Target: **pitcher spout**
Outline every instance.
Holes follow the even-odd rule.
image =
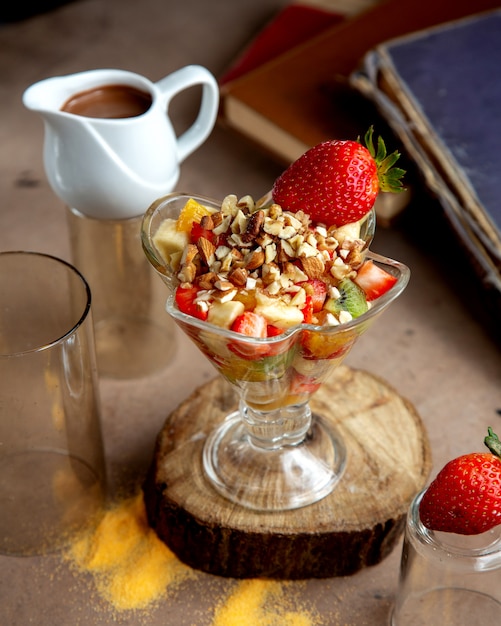
[[[42,114],[47,113],[51,113],[60,114],[62,107],[68,98],[70,98],[76,87],[78,81],[70,80],[74,77],[52,77],[40,81],[28,87],[24,93],[22,98],[24,106],[28,109]]]

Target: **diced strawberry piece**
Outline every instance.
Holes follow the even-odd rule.
[[[265,318],[260,314],[249,311],[245,311],[244,313],[236,318],[231,327],[231,330],[251,337],[263,338],[267,337],[267,323]]]
[[[304,375],[295,371],[290,385],[290,393],[294,395],[299,394],[312,394],[320,388],[321,384],[315,378]]]
[[[284,339],[284,340],[272,343],[269,344],[269,351],[266,356],[277,356],[283,354],[289,350],[292,342],[291,338]],[[284,330],[268,323],[267,328],[267,337],[271,338],[283,335]]]
[[[267,338],[268,326],[266,319],[260,314],[250,311],[246,311],[237,317],[231,326],[231,330],[249,337],[260,338]],[[244,358],[251,360],[257,359],[262,357],[269,353],[270,347],[265,344],[249,344],[242,342],[231,342],[228,347],[236,354]]]
[[[319,312],[323,307],[326,297],[327,293],[327,289],[326,285],[322,280],[318,279],[308,279],[310,280],[300,283],[300,286],[304,288],[306,292],[307,296],[311,298],[311,303],[313,312]]]
[[[325,283],[319,279],[310,279],[298,284],[306,291],[306,299],[304,307],[301,310],[303,314],[303,323],[310,324],[314,323],[314,313],[321,311],[325,301],[327,293],[327,289]]]
[[[396,283],[397,278],[375,264],[372,260],[368,260],[362,265],[353,281],[362,288],[366,295],[367,301],[372,301],[386,293]]]
[[[206,320],[208,315],[207,311],[198,306],[195,300],[198,292],[198,288],[194,286],[184,287],[181,285],[177,287],[175,294],[175,301],[180,311],[188,315],[195,317],[204,321]]]
[[[190,236],[191,243],[195,243],[202,237],[203,237],[212,243],[216,243],[216,236],[211,230],[205,229],[198,222],[194,222],[191,229]]]
[[[190,242],[196,244],[202,237],[206,239],[212,243],[217,247],[221,245],[227,245],[227,241],[228,233],[222,233],[217,235],[211,230],[203,228],[200,223],[194,221],[190,233]]]
[[[267,336],[270,337],[274,337],[279,335],[283,333],[283,329],[281,329],[273,325],[269,324],[267,326]]]
[[[306,297],[305,306],[301,310],[303,317],[303,322],[306,324],[311,324],[313,321],[313,300],[312,296],[308,295]]]

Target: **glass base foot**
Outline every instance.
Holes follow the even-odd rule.
[[[478,623],[488,623],[495,624],[499,619],[501,612],[501,604],[489,595],[478,591],[461,588],[439,588],[420,594],[410,595],[404,604],[396,609],[392,615],[391,626],[471,626],[473,616],[478,619]]]
[[[338,433],[318,416],[313,414],[311,426],[303,442],[271,449],[257,447],[251,441],[238,411],[229,416],[208,438],[204,447],[203,458],[204,469],[214,488],[227,499],[248,508],[265,511],[276,511],[294,509],[309,505],[322,499],[332,492],[343,473],[346,461],[346,450]]]

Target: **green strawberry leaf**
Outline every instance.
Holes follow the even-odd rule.
[[[404,190],[402,178],[406,172],[402,169],[393,167],[401,155],[397,150],[388,155],[384,141],[380,135],[377,140],[377,154],[374,147],[373,133],[375,129],[371,125],[364,137],[365,145],[377,166],[379,185],[381,191],[394,193],[398,193]],[[359,136],[356,140],[361,143]]]
[[[501,442],[498,437],[493,431],[492,427],[488,427],[488,436],[485,437],[484,442],[490,451],[495,455],[501,458]]]

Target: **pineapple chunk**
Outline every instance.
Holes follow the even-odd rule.
[[[257,303],[254,311],[264,316],[269,323],[283,329],[291,328],[303,322],[303,314],[299,308],[293,305],[289,305],[278,299],[269,297],[262,293],[258,293],[256,297]]]
[[[341,243],[346,240],[350,240],[354,241],[360,237],[361,227],[361,221],[345,224],[337,228],[335,235],[337,240]]]
[[[209,309],[207,321],[217,326],[229,329],[237,317],[244,312],[245,308],[243,303],[235,300],[224,302],[213,302]]]
[[[174,272],[177,271],[183,251],[189,242],[189,236],[187,232],[178,230],[176,220],[168,218],[163,221],[153,237],[153,243],[165,261]]]

